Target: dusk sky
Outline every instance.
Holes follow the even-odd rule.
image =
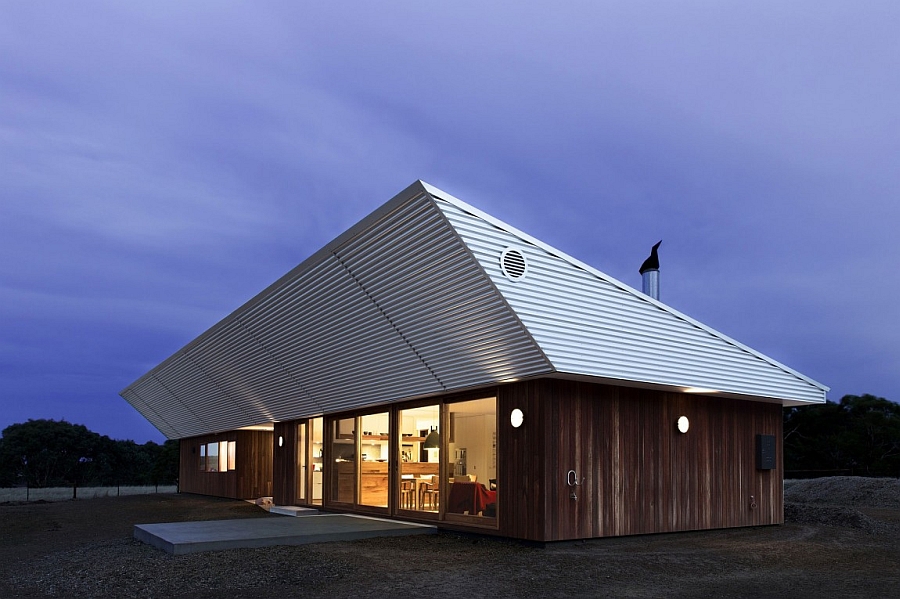
[[[660,238],[661,301],[830,387],[829,399],[866,392],[900,401],[900,284],[896,228],[900,221],[900,2],[567,2],[559,3],[477,2],[190,2],[37,2],[9,0],[0,9],[0,428],[32,418],[65,419],[114,438],[161,442],[164,437],[117,393],[415,180],[422,179],[639,290],[639,266]]]

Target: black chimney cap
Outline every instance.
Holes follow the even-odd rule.
[[[644,274],[645,271],[652,270],[659,270],[659,261],[657,251],[662,242],[661,240],[652,247],[650,256],[644,261],[639,270],[640,274]]]

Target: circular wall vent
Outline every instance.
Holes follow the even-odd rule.
[[[500,260],[500,264],[503,274],[512,281],[516,281],[524,278],[527,273],[528,267],[524,253],[520,250],[516,248],[507,248],[501,253]]]

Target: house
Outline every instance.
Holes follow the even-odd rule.
[[[478,531],[520,539],[546,541],[783,523],[782,466],[782,407],[825,401],[824,386],[426,183],[416,182],[120,393],[169,439],[181,439],[181,491],[237,498],[273,496],[275,504],[298,505],[436,523],[445,528]]]

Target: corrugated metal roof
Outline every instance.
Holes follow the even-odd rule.
[[[169,438],[185,437],[274,421],[288,420],[533,376],[572,375],[675,387],[701,387],[739,395],[803,402],[824,400],[825,387],[530,237],[427,184],[418,181],[123,391],[121,395]],[[512,246],[520,250],[528,266],[513,252],[509,277],[501,273],[501,253]]]
[[[432,187],[426,187],[439,201],[439,205],[559,373],[685,388],[700,388],[739,395],[805,402],[824,402],[826,387],[647,296]],[[528,263],[527,275],[513,280],[501,272],[501,254],[510,247],[519,248]]]
[[[272,421],[293,419],[552,372],[548,361],[421,184],[416,183],[121,393],[168,437],[184,437]]]

